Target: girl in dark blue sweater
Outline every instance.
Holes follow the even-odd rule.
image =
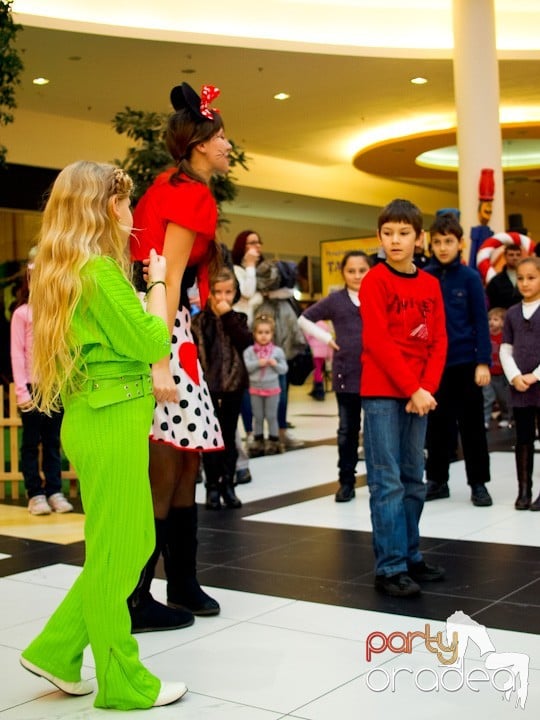
[[[347,502],[355,497],[356,466],[358,459],[358,444],[361,421],[360,382],[361,367],[360,363],[362,326],[359,309],[359,291],[362,281],[370,267],[368,256],[364,252],[355,250],[346,253],[341,262],[341,271],[346,285],[342,290],[332,293],[307,309],[299,319],[299,325],[304,333],[322,340],[334,349],[332,372],[332,383],[337,399],[339,416],[338,437],[338,462],[340,486],[335,497],[336,502]],[[335,338],[315,324],[318,320],[330,320],[334,326]]]

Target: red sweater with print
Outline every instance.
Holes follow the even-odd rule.
[[[363,323],[363,341],[361,395],[368,397],[386,397],[407,399],[421,387],[433,394],[437,390],[445,364],[447,347],[444,308],[439,282],[435,278],[421,270],[413,274],[400,273],[385,263],[379,263],[364,277],[359,294],[361,303],[360,310]]]

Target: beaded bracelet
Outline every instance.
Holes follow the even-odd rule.
[[[146,297],[147,297],[153,287],[157,285],[162,284],[166,289],[166,285],[165,281],[154,281],[156,282],[152,282],[147,288],[147,290],[145,296]]]

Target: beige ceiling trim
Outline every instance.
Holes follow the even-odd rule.
[[[430,150],[455,145],[457,141],[456,128],[445,131],[435,131],[427,133],[421,133],[399,138],[392,138],[367,147],[356,153],[353,163],[358,170],[383,177],[429,179],[454,178],[458,175],[456,171],[432,168],[418,165],[415,161],[419,155]],[[502,124],[501,131],[502,139],[540,139],[540,123]],[[509,168],[504,171],[505,176],[522,175],[524,171],[519,168]],[[530,177],[540,177],[540,168],[528,168],[525,173]]]

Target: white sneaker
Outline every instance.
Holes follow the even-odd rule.
[[[498,427],[501,428],[509,428],[511,427],[511,423],[507,420],[502,420],[498,422]]]
[[[156,700],[153,704],[153,707],[164,706],[175,702],[181,698],[187,691],[187,686],[181,682],[162,682],[160,691]]]
[[[44,670],[40,668],[21,656],[20,659],[20,664],[30,672],[39,677],[42,677],[50,682],[65,693],[71,695],[81,696],[89,694],[93,692],[93,687],[90,682],[83,680],[75,682],[68,682],[56,677]]]
[[[41,515],[47,515],[51,514],[51,508],[48,503],[45,495],[37,495],[29,499],[28,506],[28,510],[30,514],[38,516]]]
[[[59,492],[52,495],[48,498],[48,502],[53,511],[60,513],[65,513],[72,512],[74,509],[73,505],[66,499],[63,493]]]

